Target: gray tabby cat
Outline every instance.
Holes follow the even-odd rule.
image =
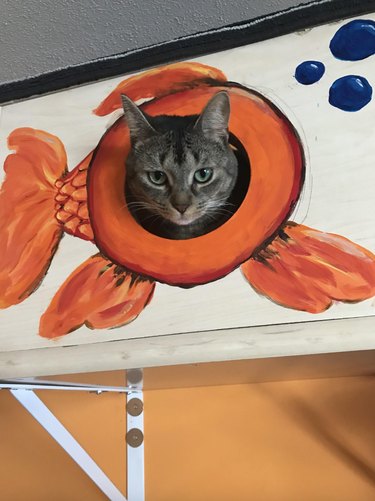
[[[138,222],[149,231],[165,238],[176,239],[185,239],[197,237],[215,229],[229,218],[236,208],[229,200],[238,176],[238,161],[228,141],[228,124],[230,112],[229,98],[226,92],[222,91],[213,96],[199,116],[180,117],[176,116],[163,116],[151,117],[142,112],[131,99],[123,95],[122,99],[125,119],[130,131],[131,150],[126,161],[127,171],[125,192],[129,209]]]

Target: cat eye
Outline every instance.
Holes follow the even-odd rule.
[[[213,174],[213,170],[209,168],[204,168],[197,170],[194,174],[194,180],[202,184],[207,182],[210,180],[211,180]]]
[[[167,180],[167,177],[165,173],[161,171],[150,171],[152,172],[148,172],[148,177],[149,179],[153,184],[161,186],[162,185],[166,184]]]

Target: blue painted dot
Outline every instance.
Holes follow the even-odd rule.
[[[330,50],[335,57],[342,60],[353,61],[361,60],[367,58],[375,53],[375,22],[371,20],[353,20],[341,27],[335,34],[330,43]]]
[[[325,67],[323,63],[318,61],[305,61],[297,66],[295,73],[295,77],[298,82],[305,85],[309,85],[314,83],[320,80],[323,75],[325,71]]]
[[[361,76],[349,75],[337,79],[332,85],[329,91],[329,103],[333,106],[345,111],[351,112],[358,111],[368,104],[371,100],[372,96],[372,88],[367,79]]]

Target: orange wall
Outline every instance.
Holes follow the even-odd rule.
[[[22,407],[6,389],[0,392],[0,500],[8,501],[102,501],[107,499],[95,485],[67,454]],[[37,391],[38,396],[59,419],[111,479],[121,491],[125,493],[126,461],[125,435],[126,431],[125,410],[125,396],[120,394],[97,394],[68,391],[48,391]],[[123,372],[101,375],[102,384],[124,385],[126,380]],[[82,375],[81,381],[89,383],[93,378]]]
[[[375,379],[370,377],[328,379],[149,391],[145,393],[146,501],[249,501],[374,501],[375,494]],[[1,500],[44,501],[100,500],[105,498],[78,468],[5,390],[0,395],[0,472]],[[61,420],[123,492],[125,484],[125,442],[124,397],[120,395],[98,395],[67,392],[38,392],[46,404]],[[105,376],[104,384],[124,384],[124,374],[117,372]],[[80,376],[81,381],[90,382],[90,377]]]
[[[375,495],[375,378],[344,378],[270,383],[175,390],[153,391],[146,394],[145,405],[147,501],[229,501],[374,501]]]

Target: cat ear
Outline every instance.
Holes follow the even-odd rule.
[[[228,125],[230,113],[230,103],[228,93],[222,90],[212,97],[201,114],[196,123],[195,127],[201,130],[205,136],[215,140],[228,140]]]
[[[131,141],[134,144],[138,142],[141,142],[153,135],[157,133],[148,121],[146,117],[135,103],[129,98],[123,94],[121,96],[124,113],[124,117],[129,129]]]

